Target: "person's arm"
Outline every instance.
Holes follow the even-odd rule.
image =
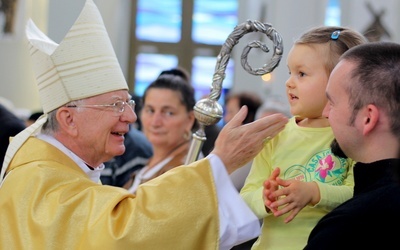
[[[275,114],[261,118],[250,123],[242,125],[242,121],[246,118],[248,108],[246,106],[242,106],[238,113],[233,117],[231,121],[226,124],[221,131],[215,143],[215,146],[211,153],[216,154],[224,164],[229,175],[230,174],[250,161],[260,152],[264,145],[264,138],[272,138],[278,134],[285,126],[288,121],[288,118],[281,114]]]
[[[233,246],[237,245],[246,241],[257,237],[260,233],[260,224],[258,219],[246,204],[240,196],[237,190],[234,186],[227,173],[224,166],[219,157],[213,154],[211,154],[206,157],[209,159],[215,182],[216,190],[218,201],[218,209],[220,221],[220,229],[219,233],[220,239],[220,249],[229,249]]]
[[[260,219],[264,218],[268,216],[274,216],[266,207],[263,198],[263,184],[271,175],[273,171],[272,167],[270,163],[270,156],[269,158],[270,152],[267,145],[254,159],[249,173],[247,177],[244,185],[240,191],[240,194],[245,201],[251,209],[257,216]]]
[[[287,118],[279,114],[266,117],[244,125],[241,124],[247,113],[247,107],[243,106],[240,110],[229,123],[226,124],[221,131],[215,143],[215,147],[208,157],[211,165],[217,190],[219,208],[220,224],[220,249],[224,249],[233,243],[236,244],[242,243],[259,235],[260,226],[258,218],[254,215],[236,190],[231,181],[228,174],[233,172],[246,163],[253,159],[264,146],[263,139],[269,137],[273,137],[283,129],[288,120]]]

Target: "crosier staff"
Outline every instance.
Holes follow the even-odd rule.
[[[269,52],[269,48],[264,44],[258,41],[253,41],[246,46],[243,51],[241,57],[241,66],[249,73],[255,75],[263,75],[272,72],[278,65],[281,59],[283,52],[282,38],[272,26],[268,23],[263,23],[256,21],[247,20],[246,22],[236,26],[233,32],[228,37],[222,47],[217,59],[213,80],[210,93],[208,97],[197,102],[194,108],[194,114],[199,124],[199,129],[194,133],[190,148],[186,160],[185,165],[190,164],[198,159],[199,153],[206,138],[204,128],[217,123],[222,118],[223,112],[222,106],[218,102],[222,89],[222,82],[225,77],[226,68],[233,48],[245,34],[252,32],[260,32],[265,34],[273,42],[274,48],[274,53],[270,61],[261,68],[253,69],[250,66],[247,61],[247,56],[252,48],[258,48],[267,53]]]

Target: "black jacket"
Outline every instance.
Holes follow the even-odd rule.
[[[1,159],[0,170],[1,170],[2,165],[7,148],[9,144],[10,137],[14,136],[20,132],[21,131],[25,129],[25,125],[24,121],[19,118],[7,109],[7,108],[0,104],[0,161]]]
[[[400,186],[399,179],[400,159],[387,159],[367,164],[357,163],[354,168],[354,179],[355,183],[354,192],[354,197],[342,204],[322,218],[312,231],[308,240],[308,244],[304,249],[396,249],[400,248],[399,240],[400,234],[399,228],[400,222]]]

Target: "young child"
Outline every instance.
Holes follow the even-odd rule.
[[[309,233],[321,217],[343,202],[352,197],[354,185],[352,171],[353,161],[335,157],[331,152],[330,145],[334,137],[327,118],[322,116],[322,112],[327,103],[325,91],[330,73],[343,53],[352,47],[366,42],[365,38],[359,33],[347,28],[341,27],[324,26],[311,29],[305,33],[295,42],[288,55],[287,62],[290,76],[286,83],[287,96],[290,104],[290,110],[293,116],[283,131],[266,143],[263,150],[254,159],[250,172],[240,193],[242,197],[259,218],[263,220],[262,233],[251,249],[301,249],[305,246]],[[278,187],[276,181],[277,176],[284,180],[284,187]],[[266,185],[265,193],[267,197],[264,204],[263,188],[264,180]]]

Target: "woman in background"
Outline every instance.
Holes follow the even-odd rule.
[[[133,174],[132,183],[129,189],[132,193],[135,193],[138,185],[156,177],[166,172],[171,169],[184,164],[187,154],[189,150],[192,133],[195,129],[196,122],[193,111],[195,103],[194,90],[189,81],[188,73],[180,68],[175,68],[161,73],[157,79],[148,86],[143,95],[143,106],[140,114],[141,118],[143,132],[153,147],[153,155],[146,166]]]

